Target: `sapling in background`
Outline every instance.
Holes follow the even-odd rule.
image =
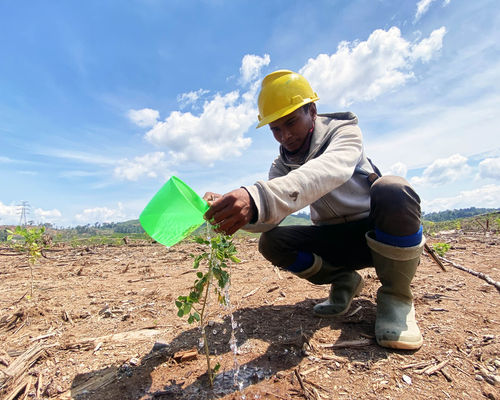
[[[42,241],[43,235],[45,231],[45,227],[35,228],[37,227],[29,228],[17,226],[14,231],[10,230],[7,230],[8,233],[7,240],[13,243],[13,247],[18,251],[26,253],[28,264],[30,269],[31,281],[30,299],[33,297],[33,289],[34,283],[33,268],[34,266],[42,255],[42,251],[44,247]],[[21,237],[22,241],[15,240],[15,236]]]
[[[432,247],[433,249],[439,256],[444,257],[445,253],[450,249],[450,245],[446,243],[434,243]]]
[[[197,278],[189,295],[185,296],[179,296],[175,303],[178,309],[178,317],[188,316],[188,323],[198,322],[201,331],[207,364],[207,370],[210,386],[213,386],[214,377],[220,367],[218,362],[213,369],[211,366],[209,346],[206,331],[207,327],[208,305],[212,287],[219,304],[226,305],[227,303],[225,288],[229,284],[230,276],[227,262],[232,261],[239,264],[240,260],[236,256],[237,251],[232,241],[232,237],[221,234],[217,234],[210,238],[207,233],[207,238],[198,235],[194,238],[197,243],[206,246],[206,250],[197,255],[192,255],[194,258],[193,269],[197,270],[196,274]],[[206,268],[199,268],[202,266]]]

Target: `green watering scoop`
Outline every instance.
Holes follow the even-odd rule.
[[[168,247],[177,243],[187,236],[201,225],[205,221],[203,215],[209,208],[208,203],[204,200],[186,184],[173,175],[155,195],[143,210],[139,218],[141,224],[145,231],[156,241]]]

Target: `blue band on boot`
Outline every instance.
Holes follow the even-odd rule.
[[[414,234],[406,236],[394,236],[386,233],[376,228],[375,227],[376,240],[383,243],[394,246],[399,247],[410,247],[415,246],[421,243],[423,231],[423,226],[421,225],[419,230]]]
[[[312,266],[312,265],[314,261],[314,257],[312,253],[299,251],[296,259],[294,263],[287,267],[286,269],[292,272],[300,272],[305,270]]]

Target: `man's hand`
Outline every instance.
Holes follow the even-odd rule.
[[[223,232],[228,235],[232,235],[239,229],[251,221],[254,213],[252,200],[248,192],[243,187],[222,195],[209,192],[205,194],[203,198],[208,202],[210,206],[209,210],[205,214],[205,218],[213,224],[218,225],[217,232]]]

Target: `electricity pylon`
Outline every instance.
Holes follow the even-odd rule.
[[[19,226],[24,227],[27,225],[27,214],[29,214],[30,210],[30,206],[28,201],[22,201],[20,205],[18,207],[18,212],[20,216],[19,225]]]

